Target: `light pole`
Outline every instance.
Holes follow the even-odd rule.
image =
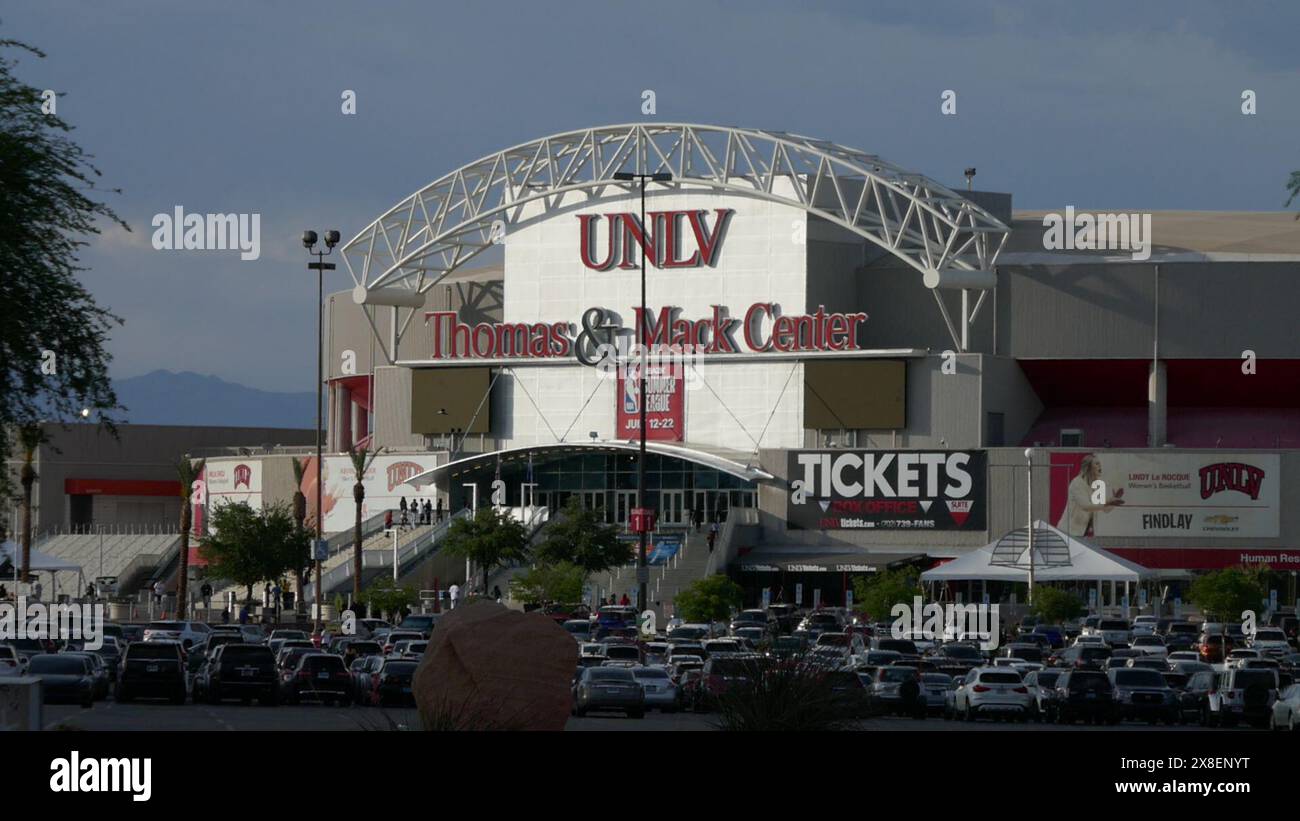
[[[614,178],[621,181],[640,181],[641,264],[640,269],[640,313],[636,331],[639,354],[638,376],[639,390],[639,439],[637,507],[644,510],[646,506],[646,435],[647,417],[646,406],[647,344],[644,327],[646,315],[646,245],[650,237],[650,232],[646,222],[646,187],[648,182],[665,182],[672,179],[671,173],[638,174],[627,172],[616,172]],[[643,519],[638,535],[638,611],[644,611],[648,605],[648,577],[646,563],[648,529]]]
[[[323,393],[323,305],[323,272],[336,269],[335,264],[323,262],[324,256],[329,255],[340,240],[340,233],[336,230],[325,231],[325,251],[314,250],[318,239],[316,232],[309,230],[303,232],[302,241],[309,254],[317,257],[317,261],[308,263],[307,268],[318,272],[318,299],[316,307],[318,330],[318,343],[316,415],[316,480],[317,524],[313,550],[315,584],[314,632],[318,636],[321,631],[322,589],[322,572],[319,548],[324,533],[323,488],[323,432],[322,415]]]
[[[463,483],[463,486],[471,489],[472,498],[471,507],[471,518],[476,517],[478,496],[476,483]],[[467,555],[466,559],[465,586],[468,588],[472,579],[471,559]]]
[[[1032,606],[1035,586],[1035,564],[1033,534],[1032,488],[1032,477],[1033,459],[1035,452],[1033,447],[1024,449],[1027,465],[1027,533],[1029,564],[1028,571],[1028,599],[1027,604]]]

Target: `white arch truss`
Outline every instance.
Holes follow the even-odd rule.
[[[415,301],[390,296],[400,290],[421,294],[495,243],[517,220],[537,218],[537,202],[543,214],[573,204],[563,196],[578,190],[593,199],[628,192],[629,183],[614,179],[617,172],[640,174],[671,173],[667,188],[702,188],[760,198],[798,208],[855,233],[919,271],[926,287],[963,289],[962,332],[959,336],[939,295],[934,294],[956,344],[963,349],[971,315],[967,310],[966,290],[986,291],[996,286],[994,263],[1010,229],[981,207],[935,181],[853,148],[783,132],[707,125],[666,123],[613,125],[555,134],[494,153],[449,173],[408,196],[349,240],[341,249],[358,301],[414,307]],[[365,298],[381,288],[390,292],[387,300]]]

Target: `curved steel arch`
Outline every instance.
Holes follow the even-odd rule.
[[[491,154],[450,173],[411,194],[344,244],[341,255],[359,291],[394,285],[421,293],[502,238],[500,233],[525,215],[525,205],[540,203],[545,213],[574,204],[569,192],[590,192],[599,198],[608,187],[627,193],[629,184],[613,179],[616,172],[673,174],[669,187],[706,187],[716,191],[749,195],[801,209],[856,233],[921,272],[926,286],[989,289],[997,283],[992,267],[1010,229],[979,206],[938,183],[869,154],[826,141],[781,132],[706,125],[668,123],[612,125],[552,135]]]

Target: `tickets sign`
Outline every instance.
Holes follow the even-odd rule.
[[[986,454],[982,451],[879,451],[831,449],[789,452],[788,461],[790,489],[787,520],[791,529],[958,530],[986,530]]]

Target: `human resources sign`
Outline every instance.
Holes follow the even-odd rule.
[[[1274,538],[1279,536],[1280,457],[1274,454],[1220,452],[1202,453],[1128,452],[1107,450],[1094,452],[1053,452],[1050,457],[1050,517],[1055,526],[1075,536],[1239,538]]]
[[[789,452],[788,465],[790,488],[788,515],[789,526],[794,529],[965,530],[985,530],[986,454],[982,451],[878,451],[830,449]]]

